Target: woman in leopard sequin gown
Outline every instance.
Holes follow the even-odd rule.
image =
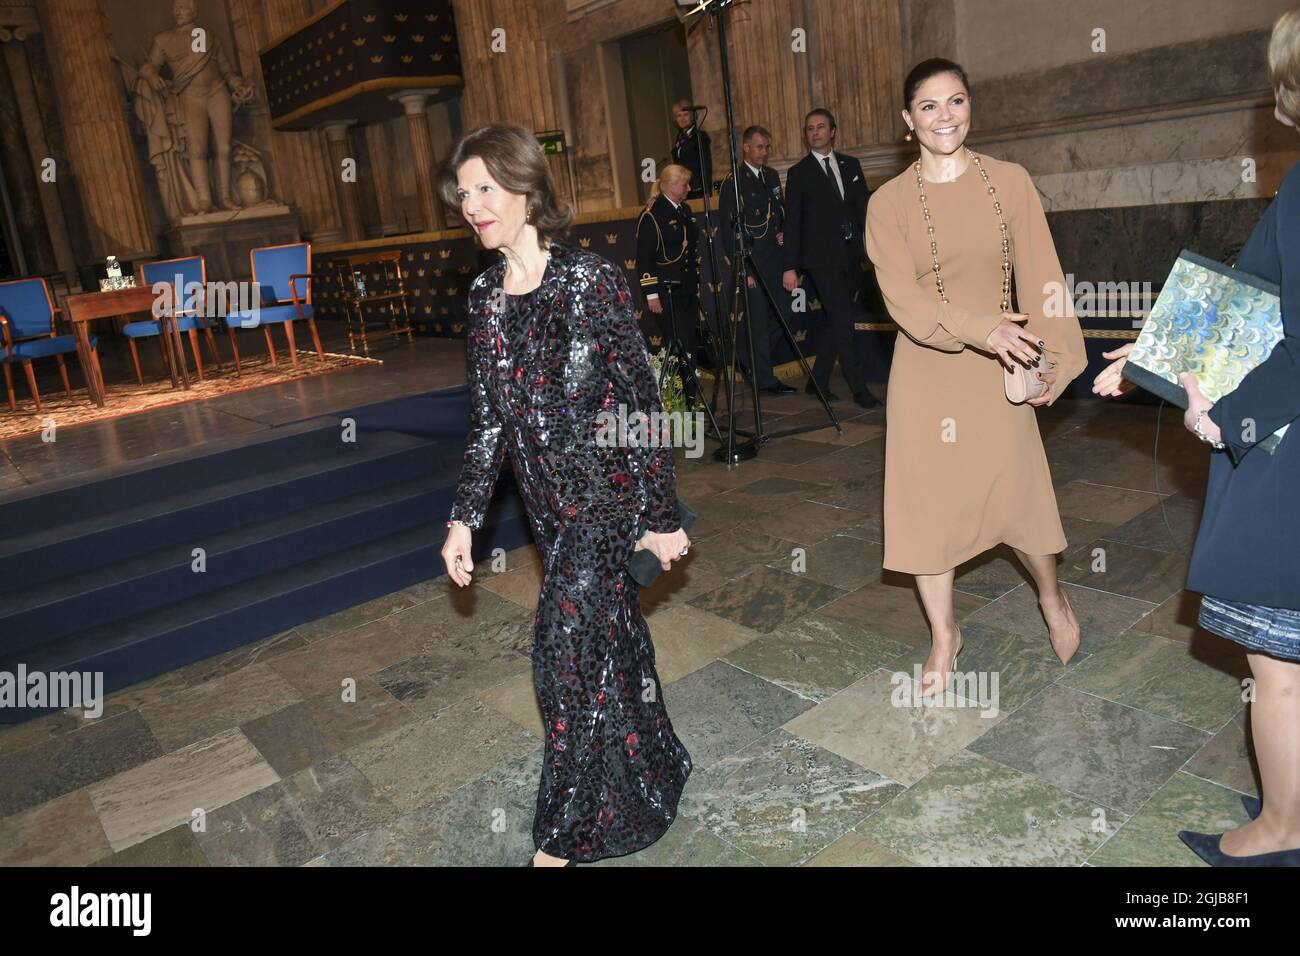
[[[453,581],[463,586],[470,582],[470,529],[481,525],[500,466],[508,453],[543,563],[544,577],[534,622],[533,679],[545,724],[544,758],[533,829],[537,864],[593,860],[635,852],[656,841],[670,826],[692,764],[666,713],[651,640],[626,563],[634,549],[650,548],[666,569],[690,544],[677,519],[672,446],[623,447],[602,440],[602,414],[660,411],[662,405],[623,270],[600,257],[556,240],[570,217],[557,209],[546,163],[534,139],[520,128],[488,127],[469,134],[454,148],[443,178],[444,197],[457,204],[485,247],[503,250],[505,258],[475,279],[469,293],[467,359],[471,421],[462,474],[443,557]]]

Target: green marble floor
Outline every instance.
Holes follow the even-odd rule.
[[[597,865],[1144,865],[1201,865],[1175,836],[1181,827],[1215,832],[1246,821],[1239,795],[1256,793],[1240,684],[1247,668],[1239,649],[1195,628],[1198,597],[1182,591],[1208,460],[1168,412],[1153,466],[1154,407],[1062,401],[1039,417],[1069,544],[1059,570],[1085,633],[1081,652],[1066,668],[1052,654],[1031,586],[1007,552],[996,550],[958,569],[956,607],[966,641],[953,694],[943,707],[913,707],[911,678],[926,656],[928,633],[911,580],[881,569],[882,414],[839,403],[846,427],[785,437],[730,472],[708,460],[679,459],[679,490],[701,513],[690,558],[643,594],[669,713],[695,764],[675,824],[660,842],[638,854]],[[0,864],[147,865],[520,865],[527,859],[541,757],[541,729],[528,657],[539,576],[537,554],[524,547],[481,571],[463,593],[440,578],[116,693],[96,722],[66,712],[0,731]],[[814,401],[801,394],[766,402],[769,428],[817,420]]]

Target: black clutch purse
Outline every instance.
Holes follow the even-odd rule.
[[[651,585],[662,570],[659,559],[649,549],[642,549],[633,552],[627,563],[629,574],[641,587],[647,587]],[[698,513],[678,497],[677,504],[679,520],[681,528],[688,531],[698,517]]]

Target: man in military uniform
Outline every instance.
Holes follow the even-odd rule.
[[[661,172],[656,192],[637,223],[636,269],[647,306],[656,317],[666,344],[674,333],[681,352],[694,365],[698,342],[699,304],[698,295],[699,273],[696,220],[685,200],[691,181],[690,170],[675,164],[669,164]],[[689,394],[690,383],[683,378]]]
[[[752,266],[746,292],[750,327],[755,335],[753,349],[759,389],[768,394],[788,394],[797,391],[776,378],[772,365],[772,355],[783,335],[777,316],[772,314],[771,303],[758,282],[760,276],[788,324],[791,318],[790,294],[783,289],[781,247],[783,240],[784,212],[780,179],[776,172],[766,166],[772,136],[762,126],[747,127],[742,136],[742,162],[740,170],[740,221],[752,253]],[[727,256],[734,271],[737,265],[737,245],[736,178],[733,172],[722,184],[719,211],[720,230]],[[737,335],[738,358],[742,367],[748,366],[749,356],[746,325],[742,323]]]

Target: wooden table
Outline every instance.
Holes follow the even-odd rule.
[[[168,312],[155,315],[155,302],[160,298],[149,285],[128,288],[72,295],[67,298],[64,305],[64,313],[72,327],[82,368],[87,380],[90,397],[100,407],[105,406],[105,390],[100,367],[91,360],[89,333],[86,323],[96,319],[124,315],[137,312],[148,312],[163,323],[164,350],[173,389],[178,385],[177,368],[185,390],[190,388],[187,368],[174,315]]]

